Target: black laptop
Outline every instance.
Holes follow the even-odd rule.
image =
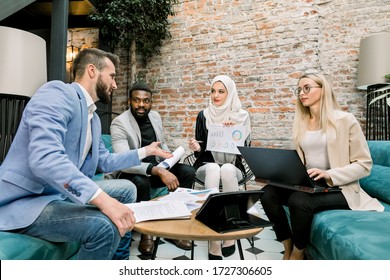
[[[219,233],[223,233],[248,229],[261,228],[273,225],[270,222],[247,212],[260,198],[264,191],[260,190],[251,190],[247,191],[227,192],[210,194],[202,206],[196,214],[195,218],[213,230]]]
[[[310,193],[338,192],[342,189],[338,187],[331,187],[327,185],[324,179],[322,179],[315,181],[308,175],[306,168],[302,162],[296,150],[271,148],[251,147],[238,147],[241,154],[254,174],[256,178],[264,181],[270,185]]]

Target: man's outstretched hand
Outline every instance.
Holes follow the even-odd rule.
[[[160,146],[161,142],[153,142],[153,143],[147,146],[145,146],[146,154],[146,156],[155,155],[155,156],[159,156],[165,158],[170,158],[174,155],[172,153],[164,150],[160,148]]]

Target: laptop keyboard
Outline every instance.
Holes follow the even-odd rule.
[[[298,189],[298,190],[306,192],[314,192],[315,189],[310,187],[303,186],[299,186]]]
[[[323,179],[317,180],[317,181],[312,178],[310,178],[311,181],[314,186],[314,187],[324,189],[322,188],[327,188],[329,187],[326,182],[325,179]]]

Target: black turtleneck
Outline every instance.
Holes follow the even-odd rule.
[[[139,126],[141,133],[141,147],[143,147],[149,145],[153,142],[157,141],[156,135],[150,120],[148,116],[144,119],[136,119],[137,122]],[[153,164],[153,165],[157,165],[158,164],[155,158],[155,156],[148,156],[141,161],[145,162],[149,162]]]

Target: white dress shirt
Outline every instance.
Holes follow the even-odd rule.
[[[94,102],[89,94],[86,90],[82,85],[78,84],[82,91],[86,100],[87,105],[88,109],[88,121],[87,126],[86,139],[82,157],[83,161],[85,160],[91,147],[92,143],[92,139],[91,120],[93,116],[93,115],[97,108]],[[102,188],[98,188],[94,195],[90,198],[89,202],[94,199],[102,192]]]

